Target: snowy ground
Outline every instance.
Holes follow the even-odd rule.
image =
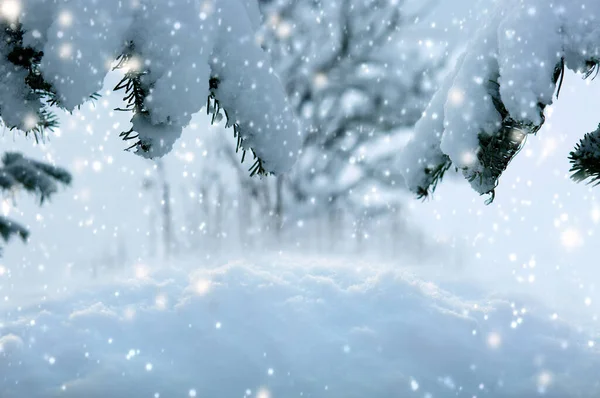
[[[60,298],[46,299],[21,307],[5,304],[0,325],[0,394],[1,398],[90,397],[136,398],[141,397],[337,397],[341,398],[440,397],[531,397],[543,394],[548,397],[600,397],[600,356],[590,337],[543,307],[524,299],[512,301],[480,294],[479,290],[453,284],[449,292],[413,276],[410,272],[357,262],[277,256],[253,261],[234,261],[216,266],[199,263],[156,271],[140,265],[133,276],[118,282],[83,286]]]

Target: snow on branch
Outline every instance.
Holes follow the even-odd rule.
[[[600,32],[596,22],[600,16],[600,3],[583,0],[574,0],[561,4],[544,0],[509,0],[499,2],[495,10],[481,27],[417,124],[414,137],[405,148],[401,162],[401,170],[410,189],[420,196],[426,196],[433,191],[447,169],[453,167],[461,171],[474,189],[481,194],[490,194],[492,201],[500,177],[525,143],[528,135],[537,133],[545,121],[544,109],[553,102],[554,93],[558,96],[566,67],[587,77],[597,70],[600,57]],[[572,156],[575,171],[585,169],[592,153],[600,164],[600,147],[597,140],[587,139]],[[584,179],[586,174],[580,172],[573,175],[576,180]],[[582,157],[581,148],[585,148],[587,155]]]
[[[123,79],[114,89],[123,93],[124,105],[118,109],[133,112],[131,129],[120,134],[124,140],[131,140],[129,149],[146,158],[158,158],[169,152],[195,113],[205,106],[218,114],[222,111],[238,136],[241,149],[252,151],[256,159],[255,173],[284,172],[291,167],[300,148],[301,138],[295,117],[287,102],[278,78],[273,72],[266,54],[256,42],[254,34],[260,23],[260,14],[255,0],[183,0],[175,2],[148,0],[125,2],[118,0],[105,0],[91,3],[77,0],[46,1],[42,0],[0,0],[0,32],[3,36],[0,52],[0,116],[8,127],[40,135],[47,129],[56,127],[56,119],[47,107],[53,105],[70,111],[88,100],[97,98],[106,74],[114,68],[124,73]],[[218,86],[210,87],[210,81],[219,81]]]
[[[578,182],[584,181],[588,179],[590,184],[596,185],[600,184],[600,126],[594,131],[586,134],[580,141],[575,148],[570,154],[569,158],[572,165],[571,172],[573,172],[572,179]]]
[[[58,191],[58,184],[69,185],[72,179],[71,174],[66,170],[56,166],[26,158],[22,154],[15,152],[8,152],[3,155],[2,160],[3,165],[0,169],[0,189],[7,191],[22,188],[30,193],[38,196],[41,204],[52,195]]]
[[[27,192],[38,197],[40,201],[40,205],[58,191],[58,184],[67,185],[71,184],[72,176],[68,171],[60,167],[24,157],[21,153],[15,152],[6,152],[2,157],[2,167],[0,167],[0,191],[11,193],[19,189],[23,189]],[[12,236],[18,236],[25,242],[29,235],[28,229],[24,226],[4,216],[0,215],[0,236],[5,242],[9,241]],[[2,254],[0,247],[0,255]]]

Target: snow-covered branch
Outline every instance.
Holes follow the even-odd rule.
[[[496,9],[481,27],[452,72],[433,99],[417,125],[415,137],[407,146],[401,158],[401,169],[411,190],[421,196],[425,196],[433,190],[448,168],[458,168],[478,193],[494,195],[499,178],[523,146],[527,135],[537,133],[545,121],[544,109],[553,102],[554,96],[560,89],[566,68],[588,75],[597,68],[600,57],[600,31],[596,26],[600,11],[600,3],[582,0],[559,3],[542,0],[512,0],[498,2]],[[576,178],[583,179],[580,172]]]
[[[132,128],[121,135],[125,140],[134,140],[130,148],[143,157],[152,158],[160,157],[169,152],[194,114],[206,105],[215,114],[223,113],[240,138],[240,146],[255,153],[258,171],[279,173],[288,170],[293,163],[301,142],[300,130],[266,54],[256,42],[254,34],[261,21],[256,0],[221,0],[168,2],[149,0],[126,2],[118,0],[104,0],[92,6],[85,1],[2,0],[0,28],[3,38],[0,48],[0,105],[2,119],[8,127],[38,134],[57,124],[47,106],[54,105],[70,111],[86,101],[97,97],[107,73],[115,67],[125,73],[116,89],[124,92],[124,105],[121,109],[133,112]]]

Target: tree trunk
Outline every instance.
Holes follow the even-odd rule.
[[[220,183],[217,189],[217,193],[216,202],[214,206],[214,225],[215,229],[214,232],[215,246],[214,248],[217,253],[219,253],[221,249],[223,237],[223,225],[224,227],[223,218],[223,203],[225,195],[223,185]]]
[[[282,175],[278,175],[276,179],[275,199],[274,214],[274,233],[277,243],[279,244],[281,243],[283,223],[284,222],[283,215],[283,188],[284,178]]]
[[[364,218],[361,214],[356,220],[356,227],[355,231],[356,239],[356,246],[355,248],[357,253],[362,253],[364,249],[364,235],[365,233]]]
[[[406,245],[404,241],[406,237],[404,233],[404,223],[399,212],[394,212],[391,222],[389,248],[390,246],[390,257],[395,258],[401,254],[401,251],[405,249]]]
[[[251,226],[252,212],[250,195],[247,193],[242,184],[240,184],[238,192],[238,215],[237,219],[238,233],[239,245],[241,248],[245,248],[247,244],[248,238],[248,230]]]
[[[332,250],[334,250],[338,247],[340,229],[339,226],[339,221],[340,216],[338,208],[333,204],[329,209],[328,213],[329,245]]]
[[[160,185],[162,190],[161,195],[162,231],[163,239],[164,255],[166,259],[170,259],[173,253],[174,245],[175,242],[173,232],[171,202],[170,185],[166,177],[163,161],[156,161]]]
[[[148,213],[148,221],[149,225],[148,236],[148,255],[153,258],[155,257],[157,253],[156,251],[157,243],[156,219],[156,215],[155,210],[151,208]]]

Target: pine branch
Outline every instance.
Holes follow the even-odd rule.
[[[577,182],[581,182],[589,179],[588,184],[595,186],[600,184],[600,124],[595,131],[586,134],[575,147],[571,153],[570,151],[569,159],[572,166],[570,170],[572,179]]]
[[[483,195],[489,194],[490,196],[486,203],[491,204],[495,197],[495,191],[501,176],[514,158],[522,150],[528,135],[537,133],[545,122],[544,112],[547,105],[541,102],[537,103],[534,111],[538,112],[539,124],[520,120],[511,115],[505,105],[500,94],[499,74],[497,70],[496,73],[490,76],[487,85],[487,92],[501,121],[492,133],[481,131],[478,136],[479,144],[475,154],[477,161],[470,165],[465,165],[462,169],[464,175],[474,188]],[[425,176],[421,186],[416,189],[419,198],[427,197],[434,189],[450,166],[449,160],[444,161],[439,154],[437,159],[430,160],[435,166],[428,166],[424,171]],[[560,95],[565,73],[565,61],[562,57],[555,66],[551,79],[556,89],[556,97]],[[592,60],[587,63],[587,71],[584,76],[588,77],[599,70],[598,62]],[[579,160],[578,154],[572,153],[572,164]],[[585,179],[585,174],[579,172],[574,178]],[[573,171],[580,171],[581,165],[575,165]],[[597,164],[598,171],[600,175],[600,164]]]
[[[125,108],[116,108],[117,111],[132,112],[134,116],[149,117],[149,112],[144,105],[144,101],[150,88],[145,86],[142,81],[142,77],[149,72],[145,70],[138,70],[130,67],[133,60],[136,55],[134,42],[130,42],[122,54],[117,59],[117,63],[113,69],[114,70],[129,68],[119,83],[114,87],[113,91],[124,91],[123,101],[125,102]],[[145,152],[149,152],[151,148],[151,143],[141,141],[139,134],[132,129],[121,132],[119,136],[125,141],[136,140],[130,147],[125,149],[128,150],[135,148]]]
[[[417,199],[427,199],[436,189],[438,184],[442,181],[444,176],[447,171],[451,168],[452,164],[448,156],[444,155],[444,161],[434,166],[429,166],[424,169],[424,171],[427,176],[427,181],[426,186],[417,188]]]
[[[56,181],[65,185],[70,185],[72,181],[72,176],[70,172],[63,168],[45,163],[29,159],[24,160],[29,163],[36,169],[46,174],[51,177]]]
[[[36,112],[36,124],[24,133],[27,134],[32,134],[35,138],[37,142],[44,139],[47,131],[52,131],[59,126],[57,115],[46,107],[55,106],[65,110],[52,84],[45,80],[42,74],[40,66],[44,53],[28,46],[24,46],[23,41],[24,32],[21,23],[14,23],[0,22],[0,39],[6,43],[7,47],[5,55],[8,61],[17,68],[24,69],[27,73],[24,83],[28,86],[30,90],[25,99],[27,101],[33,101],[44,100],[45,104]],[[100,97],[100,93],[93,93],[89,98],[94,101]],[[7,126],[11,131],[17,126]]]
[[[583,78],[586,79],[593,75],[592,80],[596,78],[600,71],[600,61],[593,57],[592,58],[586,61],[586,69],[583,74]]]
[[[243,148],[243,139],[239,124],[231,120],[226,110],[221,105],[216,96],[219,85],[219,79],[216,77],[210,77],[209,84],[210,93],[207,100],[207,115],[212,115],[211,120],[211,124],[218,123],[224,118],[221,112],[222,109],[226,119],[225,127],[233,127],[234,138],[236,138],[236,145],[235,152],[238,153],[240,149],[242,152],[241,164],[244,162],[247,150]],[[261,160],[252,148],[249,148],[255,161],[249,169],[250,175],[252,177],[256,175],[261,176],[267,176],[271,174],[264,169],[262,158]]]
[[[46,98],[47,105],[51,106],[53,105],[60,106],[58,98],[54,89],[51,84],[44,80],[40,68],[40,64],[44,53],[23,45],[23,38],[24,32],[20,23],[11,23],[4,22],[0,24],[2,34],[2,38],[8,46],[9,50],[5,57],[16,67],[24,69],[28,72],[24,81],[31,90],[29,95],[32,96],[32,100],[38,100],[42,98]],[[34,135],[36,141],[42,140],[47,130],[51,131],[58,126],[58,120],[54,113],[43,107],[37,111],[37,121],[36,125],[24,133]],[[12,130],[16,126],[7,126]]]
[[[71,174],[65,169],[45,163],[26,158],[22,154],[14,152],[7,152],[2,157],[3,167],[0,168],[0,189],[5,190],[11,190],[22,187],[27,191],[39,196],[41,204],[54,193],[57,191],[57,182],[68,186],[72,180]],[[0,236],[5,242],[9,241],[12,236],[18,236],[24,241],[28,240],[29,232],[26,227],[12,220],[0,215]],[[0,247],[0,255],[2,254]]]
[[[0,169],[0,189],[7,191],[12,189],[16,186],[18,185],[18,181],[7,171],[3,169]]]
[[[491,204],[495,197],[495,188],[497,187],[499,178],[514,158],[520,151],[525,143],[527,134],[533,133],[534,128],[525,127],[521,124],[509,118],[502,123],[502,127],[495,135],[480,134],[479,137],[480,148],[477,157],[483,167],[482,171],[474,173],[469,179],[470,182],[478,180],[480,186],[491,186],[488,191],[481,193],[491,195],[485,204]]]
[[[23,241],[27,240],[29,236],[29,232],[27,228],[20,224],[10,219],[0,215],[0,236],[6,243],[10,240],[12,236],[16,236],[20,237]]]
[[[72,179],[71,174],[65,169],[48,164],[25,158],[22,154],[14,152],[8,152],[3,155],[2,160],[4,167],[0,168],[0,187],[6,190],[21,187],[29,192],[39,196],[41,204],[58,190],[58,183],[69,185]]]
[[[482,132],[479,136],[480,148],[476,156],[483,167],[482,171],[476,172],[470,177],[469,181],[479,180],[479,185],[491,187],[488,191],[481,194],[491,194],[486,203],[491,204],[495,197],[495,188],[497,187],[499,178],[523,147],[529,134],[536,134],[545,122],[544,112],[546,105],[538,102],[537,107],[541,123],[537,124],[518,121],[512,118],[501,99],[499,82],[495,79],[488,82],[488,90],[496,110],[503,120],[500,127],[495,134],[489,135]],[[556,94],[558,98],[563,83],[565,71],[565,61],[562,57],[560,61],[555,67],[552,81],[557,87]]]
[[[525,143],[528,135],[537,133],[545,121],[544,111],[545,105],[538,102],[537,107],[541,121],[540,125],[531,123],[518,121],[512,118],[501,99],[500,86],[496,79],[488,81],[488,90],[496,110],[502,118],[501,127],[493,134],[479,133],[479,149],[477,153],[477,158],[483,169],[478,170],[467,176],[470,182],[477,181],[479,186],[487,188],[481,195],[490,194],[486,204],[491,204],[495,197],[495,190],[498,185],[499,179],[510,163],[520,151]],[[555,85],[564,74],[564,61],[557,65],[553,78]]]

